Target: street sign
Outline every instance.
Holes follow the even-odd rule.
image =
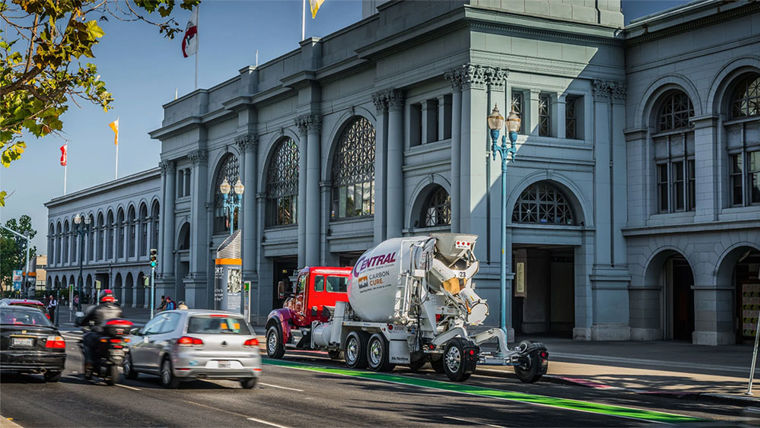
[[[12,277],[13,281],[13,286],[15,290],[20,290],[23,280],[23,274],[22,270],[14,270],[13,273]]]

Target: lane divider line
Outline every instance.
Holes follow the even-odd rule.
[[[505,428],[505,427],[498,425],[489,424],[481,423],[474,421],[462,418],[455,417],[449,416],[443,416],[444,419],[448,419],[471,424],[487,426],[495,428]]]
[[[259,419],[251,417],[248,417],[247,420],[270,426],[272,426],[280,428],[288,428],[284,426]]]
[[[117,383],[116,383],[113,385],[120,387],[132,390],[139,391],[142,389],[130,386]]]
[[[274,426],[280,428],[290,428],[285,426],[259,419],[233,411],[228,410],[219,408],[196,402],[187,400],[182,400],[183,402],[195,405],[217,411],[233,415],[242,417],[249,420],[262,424],[270,426]]]
[[[276,385],[261,382],[258,384],[269,387],[274,388],[299,392],[304,392],[304,390],[300,389],[287,387]]]
[[[570,399],[495,389],[459,383],[365,371],[327,367],[323,367],[283,360],[263,359],[264,364],[302,370],[360,378],[437,390],[441,390],[468,395],[492,398],[535,405],[610,416],[628,419],[660,423],[691,423],[705,421],[702,419],[689,416],[637,408],[627,407]]]

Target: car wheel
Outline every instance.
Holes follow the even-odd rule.
[[[445,348],[442,361],[445,374],[453,381],[460,382],[468,379],[474,370],[465,353],[468,342],[461,338],[454,338],[448,342]]]
[[[111,365],[108,369],[108,373],[105,379],[105,380],[108,385],[113,385],[117,382],[119,375],[118,365]]]
[[[271,325],[267,331],[266,342],[267,340],[266,350],[267,348],[267,355],[271,358],[279,359],[283,357],[285,353],[285,350],[283,345],[282,336],[280,333],[279,328],[275,325]]]
[[[540,354],[540,350],[534,350],[520,360],[520,364],[514,367],[516,376],[524,383],[533,383],[539,380],[543,374]],[[531,345],[532,345],[530,341],[523,341],[518,345],[526,349]]]
[[[257,378],[253,377],[254,378],[241,379],[240,382],[242,388],[246,389],[250,389],[254,388],[257,382]]]
[[[62,372],[58,371],[46,371],[44,374],[44,378],[46,382],[58,382],[62,376]]]
[[[379,333],[375,333],[370,338],[367,344],[367,361],[369,369],[375,371],[388,371],[392,370],[392,366],[389,362],[389,351],[388,349],[389,345],[387,340]]]
[[[125,378],[132,380],[137,379],[138,373],[134,368],[132,362],[131,355],[128,355],[123,364],[123,373]]]
[[[171,362],[168,357],[163,360],[161,367],[160,376],[160,382],[163,387],[171,389],[175,389],[179,386],[179,381],[173,374]]]
[[[346,343],[346,348],[344,352],[346,365],[351,368],[367,368],[367,354],[366,350],[367,344],[367,333],[354,331],[347,336]]]

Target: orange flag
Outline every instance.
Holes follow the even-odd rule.
[[[109,126],[113,131],[115,133],[115,137],[114,141],[115,145],[118,145],[119,127],[119,119],[117,118],[118,119],[111,123],[110,122]]]

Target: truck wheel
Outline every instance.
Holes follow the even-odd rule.
[[[367,354],[366,350],[367,346],[367,333],[354,331],[347,336],[346,343],[346,348],[344,352],[346,365],[351,368],[367,368]]]
[[[444,360],[442,356],[437,358],[431,357],[430,361],[431,365],[435,372],[440,374],[444,373]]]
[[[449,379],[456,382],[460,382],[469,378],[474,368],[469,367],[469,363],[465,353],[465,349],[468,343],[463,338],[454,338],[447,343],[444,349],[443,359],[442,357],[444,371]]]
[[[514,367],[516,376],[524,383],[533,383],[539,380],[543,374],[540,354],[541,350],[537,348],[521,358],[520,364]],[[520,348],[526,349],[531,345],[531,341],[522,341],[519,345]]]
[[[378,371],[382,372],[391,371],[393,367],[389,361],[389,343],[381,334],[375,333],[370,338],[368,342],[367,351],[368,368],[374,371]]]
[[[266,348],[268,357],[276,359],[279,359],[283,357],[285,353],[285,350],[282,341],[282,337],[280,333],[279,329],[276,325],[272,325],[268,328],[266,338],[267,344]]]

